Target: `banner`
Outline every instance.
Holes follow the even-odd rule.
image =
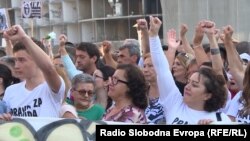
[[[24,141],[96,141],[108,141],[131,140],[161,140],[175,140],[198,141],[214,141],[221,140],[222,137],[228,140],[241,141],[250,141],[250,126],[236,123],[228,125],[160,125],[146,125],[127,123],[104,121],[92,121],[81,119],[74,119],[52,118],[28,117],[24,118],[15,118],[11,121],[0,121],[0,141],[17,141],[15,140]]]
[[[100,121],[91,121],[82,119],[72,119],[52,118],[24,117],[26,118],[15,118],[14,117],[12,121],[0,121],[0,141],[17,141],[15,140],[24,141],[88,141],[95,141],[96,139],[96,134],[95,136],[96,129],[96,125],[101,124],[107,124],[106,122]]]
[[[42,2],[37,0],[38,1],[23,1],[22,4],[21,13],[22,11],[22,18],[41,18],[42,12]]]

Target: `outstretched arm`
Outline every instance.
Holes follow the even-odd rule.
[[[237,51],[234,45],[232,40],[233,28],[229,25],[225,27],[224,26],[223,32],[225,36],[224,39],[224,43],[227,54],[230,54],[230,57],[228,57],[228,62],[231,74],[232,74],[236,82],[240,88],[241,89],[243,89],[243,83],[244,73],[244,69],[241,60]]]
[[[103,57],[105,61],[106,65],[108,65],[114,68],[116,68],[118,64],[113,58],[112,55],[111,51],[112,45],[110,41],[105,40],[105,41],[102,42],[102,47],[104,55]]]
[[[195,55],[193,49],[192,49],[188,40],[186,36],[186,34],[188,30],[188,28],[186,24],[182,24],[181,26],[180,35],[180,39],[182,42],[182,46],[183,44],[184,50],[188,53],[189,53],[193,55]]]
[[[209,59],[204,50],[202,45],[202,41],[204,36],[204,29],[203,29],[205,25],[204,22],[205,21],[200,21],[196,27],[194,35],[193,43],[193,47],[195,55],[196,60],[199,67],[203,62],[205,62],[209,61]]]
[[[161,21],[156,17],[150,17],[150,27],[149,31],[150,43],[150,51],[153,64],[154,67],[157,75],[157,81],[160,94],[160,98],[161,102],[166,103],[176,102],[175,100],[177,99],[174,99],[178,97],[182,98],[182,97],[174,81],[171,71],[170,72],[168,61],[162,49],[160,40],[158,34],[161,25]]]
[[[65,69],[66,72],[70,80],[76,75],[84,72],[77,70],[76,66],[74,64],[70,58],[68,52],[67,52],[65,47],[65,43],[67,40],[67,36],[63,34],[62,33],[59,37],[59,54],[61,55],[61,59],[64,65]]]
[[[12,41],[18,41],[24,44],[24,45],[34,61],[37,65],[42,71],[45,78],[45,79],[52,90],[53,92],[57,93],[59,90],[62,84],[62,83],[59,76],[56,71],[54,66],[48,55],[37,45],[33,42],[31,38],[26,34],[20,25],[14,25],[9,29],[4,32],[4,37],[11,40]]]
[[[176,36],[176,31],[174,29],[170,29],[167,33],[167,41],[168,47],[167,54],[167,58],[169,65],[169,69],[172,70],[172,68],[175,58],[175,54],[177,50],[177,49],[180,45],[180,41],[177,41]]]
[[[206,34],[209,40],[210,45],[210,49],[212,64],[213,70],[218,74],[219,74],[223,76],[223,70],[224,68],[223,63],[220,52],[216,37],[215,32],[216,34],[215,23],[211,21],[205,21],[205,26],[204,31],[205,29],[205,34]]]
[[[9,40],[5,38],[6,44],[6,52],[7,56],[13,56],[13,45],[11,41],[12,40]]]
[[[138,30],[142,31],[141,32],[141,44],[142,54],[143,56],[148,53],[150,52],[149,42],[148,27],[147,21],[144,19],[138,19],[137,22],[138,28],[137,26]]]

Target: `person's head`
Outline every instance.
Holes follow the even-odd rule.
[[[210,61],[206,62],[203,62],[200,66],[200,68],[206,68],[213,69],[212,64],[212,62]],[[228,82],[228,77],[226,72],[224,68],[222,68],[222,70],[223,76],[225,81]]]
[[[64,68],[63,62],[62,62],[60,54],[56,54],[55,56],[54,54],[53,60],[53,64],[56,66]]]
[[[184,101],[190,108],[198,110],[203,110],[209,112],[217,111],[218,110],[224,106],[226,101],[227,95],[227,91],[225,87],[224,88],[225,82],[222,75],[217,75],[212,69],[208,68],[200,68],[197,72],[193,73],[189,79],[187,85],[185,86],[184,93]]]
[[[244,106],[242,110],[240,111],[241,115],[249,115],[250,113],[250,89],[249,85],[250,87],[250,64],[249,62],[245,71],[245,74],[243,80],[243,88],[242,97],[240,99],[240,104],[241,102]]]
[[[143,65],[144,63],[143,68],[143,70],[142,68],[144,76],[147,82],[151,83],[155,83],[156,81],[156,73],[152,62],[150,53],[146,54],[143,58],[144,60]]]
[[[105,65],[101,67],[94,72],[93,76],[96,83],[96,87],[97,89],[100,88],[104,88],[106,89],[108,82],[109,77],[110,77],[114,74],[115,70],[115,69],[109,66]]]
[[[27,50],[25,46],[25,45],[20,42],[19,42],[15,44],[14,44],[13,48],[13,52],[15,60],[15,71],[18,78],[23,79],[31,78],[35,75],[36,75],[39,70],[40,70],[38,66],[36,64],[32,58],[30,53]],[[33,38],[32,39],[45,53],[46,51],[46,50],[43,44],[39,41]],[[42,57],[41,59],[43,59]]]
[[[13,75],[14,73],[15,61],[14,57],[8,56],[4,56],[0,58],[0,62],[6,65],[11,69]]]
[[[68,91],[70,88],[71,84],[69,76],[68,76],[63,64],[63,62],[62,62],[60,54],[57,54],[53,56],[53,63],[57,73],[59,74],[64,81],[65,83],[65,99],[66,97],[66,96],[68,92]]]
[[[124,43],[119,49],[119,50],[117,61],[120,64],[137,64],[139,62],[140,56],[140,49],[139,49],[140,47],[138,41],[134,39],[127,39],[127,41],[126,39]]]
[[[110,96],[115,102],[118,101],[131,101],[133,105],[139,108],[144,109],[147,107],[147,88],[148,88],[144,77],[142,72],[141,71],[137,66],[130,64],[119,64],[114,74],[110,79],[109,84],[109,89],[108,96]]]
[[[5,65],[4,64],[0,64],[0,83],[4,90],[9,86],[12,84],[13,80],[12,73],[10,69]]]
[[[75,62],[77,69],[82,70],[84,72],[92,75],[94,71],[96,68],[96,64],[98,61],[100,57],[100,53],[96,45],[92,43],[86,42],[82,42],[77,45],[76,46],[76,60]]]
[[[77,110],[78,109],[87,109],[91,106],[94,99],[95,91],[95,82],[92,76],[88,74],[85,74],[81,73],[83,74],[79,74],[75,76],[74,76],[71,82],[72,83],[71,94],[73,97],[74,104]]]
[[[4,56],[0,58],[0,64],[4,64],[5,65],[11,70],[13,78],[13,84],[21,82],[20,81],[20,80],[17,76],[16,72],[15,71],[15,58],[10,56]]]
[[[187,78],[187,69],[190,62],[193,58],[194,57],[190,54],[188,53],[184,53],[180,52],[182,53],[178,53],[174,61],[174,63],[172,67],[173,75],[177,81],[183,82],[181,81],[185,82]]]
[[[240,43],[236,44],[236,49],[239,54],[241,54],[245,53],[250,54],[250,43],[246,41],[241,41],[243,42],[238,42]]]
[[[237,84],[235,80],[231,74],[230,68],[227,73],[228,80],[227,85],[228,88],[231,93],[233,99],[233,95],[234,97],[236,93],[239,92],[240,88],[238,84]]]

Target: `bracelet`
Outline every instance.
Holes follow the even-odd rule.
[[[220,52],[219,48],[212,48],[210,49],[211,55],[215,55],[220,54]]]

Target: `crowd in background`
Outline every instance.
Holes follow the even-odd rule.
[[[43,39],[39,40],[28,36],[20,25],[15,25],[4,31],[3,35],[7,44],[6,48],[0,50],[0,120],[10,120],[14,117],[45,117],[68,118],[78,118],[90,120],[98,120],[142,124],[211,124],[215,122],[250,124],[250,44],[245,41],[237,41],[232,38],[234,28],[229,25],[222,27],[217,27],[213,21],[203,20],[196,24],[192,42],[187,39],[188,26],[184,24],[180,27],[179,38],[174,28],[167,31],[167,43],[161,43],[158,33],[162,25],[160,18],[151,16],[149,21],[142,19],[137,20],[137,27],[138,39],[125,39],[122,45],[114,48],[111,41],[106,40],[99,46],[90,42],[71,43],[64,34],[59,36],[59,47],[57,52],[53,52],[50,40]],[[204,44],[205,35],[209,42]]]

